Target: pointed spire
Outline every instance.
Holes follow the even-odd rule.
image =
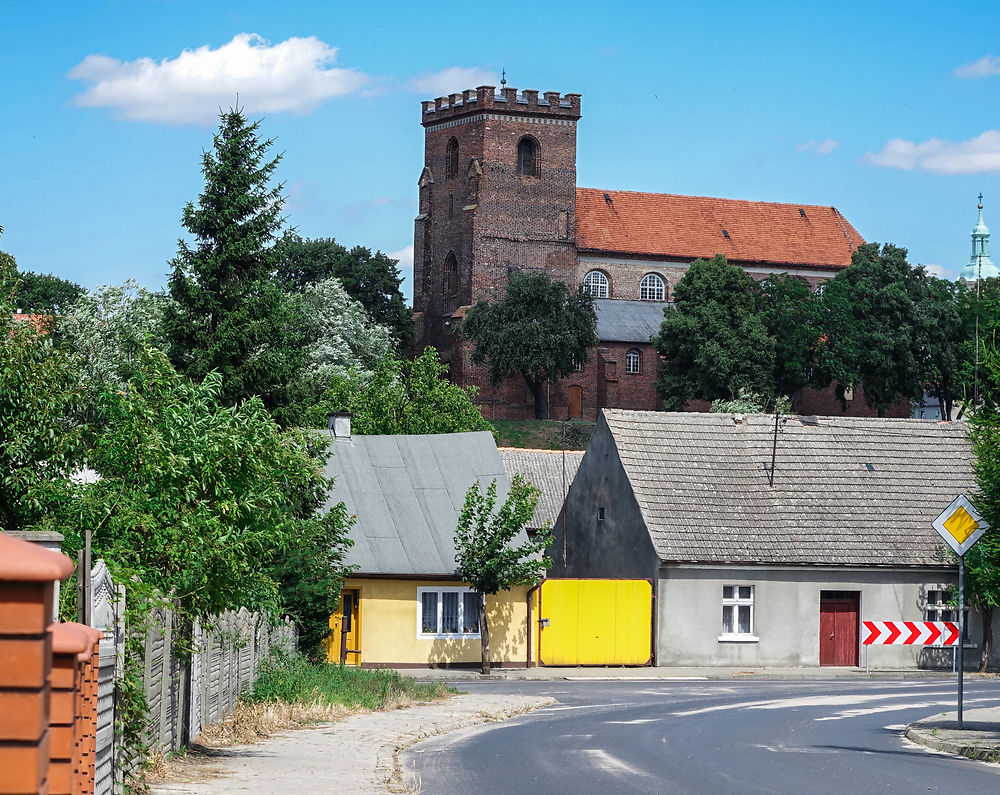
[[[959,279],[971,283],[987,278],[1000,277],[1000,270],[992,262],[989,255],[989,242],[990,232],[983,219],[983,197],[981,192],[978,197],[978,220],[971,233],[972,245],[972,255],[969,262],[959,275]]]

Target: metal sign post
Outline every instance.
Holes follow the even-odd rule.
[[[964,613],[964,556],[986,531],[990,527],[965,495],[959,495],[932,523],[934,528],[949,545],[958,557],[959,565],[958,591],[959,603],[958,623],[959,629],[958,652],[958,728],[963,728],[964,651],[966,623]]]

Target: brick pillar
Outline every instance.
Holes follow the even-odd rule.
[[[90,795],[94,790],[96,751],[97,713],[99,653],[99,642],[104,633],[85,625],[76,624],[76,628],[84,637],[86,647],[76,655],[79,674],[79,684],[76,700],[76,748],[74,768],[73,795]]]
[[[52,666],[50,680],[52,699],[50,730],[51,734],[49,788],[50,795],[70,795],[74,792],[75,770],[77,763],[80,730],[83,723],[78,725],[77,716],[79,709],[78,698],[81,682],[81,668],[78,657],[87,650],[90,636],[83,632],[82,625],[71,623],[53,624],[50,630],[52,637]]]
[[[51,734],[49,729],[50,699],[51,639],[47,629],[51,622],[54,605],[54,583],[69,576],[73,570],[73,563],[67,556],[0,533],[0,794],[47,793]]]

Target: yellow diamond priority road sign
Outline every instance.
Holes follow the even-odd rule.
[[[933,521],[933,526],[958,556],[963,556],[970,549],[989,528],[988,524],[964,495],[960,495]]]

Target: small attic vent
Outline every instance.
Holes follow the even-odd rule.
[[[804,218],[806,218],[806,214],[803,208],[799,208],[799,212],[801,217]]]
[[[809,426],[819,426],[819,421],[817,416],[811,415],[804,415],[798,417],[802,425]]]
[[[727,230],[726,229],[722,229],[722,233],[725,239],[729,240],[731,239],[729,234]]]
[[[608,205],[612,205],[613,204],[612,200],[610,196],[606,191],[603,195],[603,196],[605,200]]]

